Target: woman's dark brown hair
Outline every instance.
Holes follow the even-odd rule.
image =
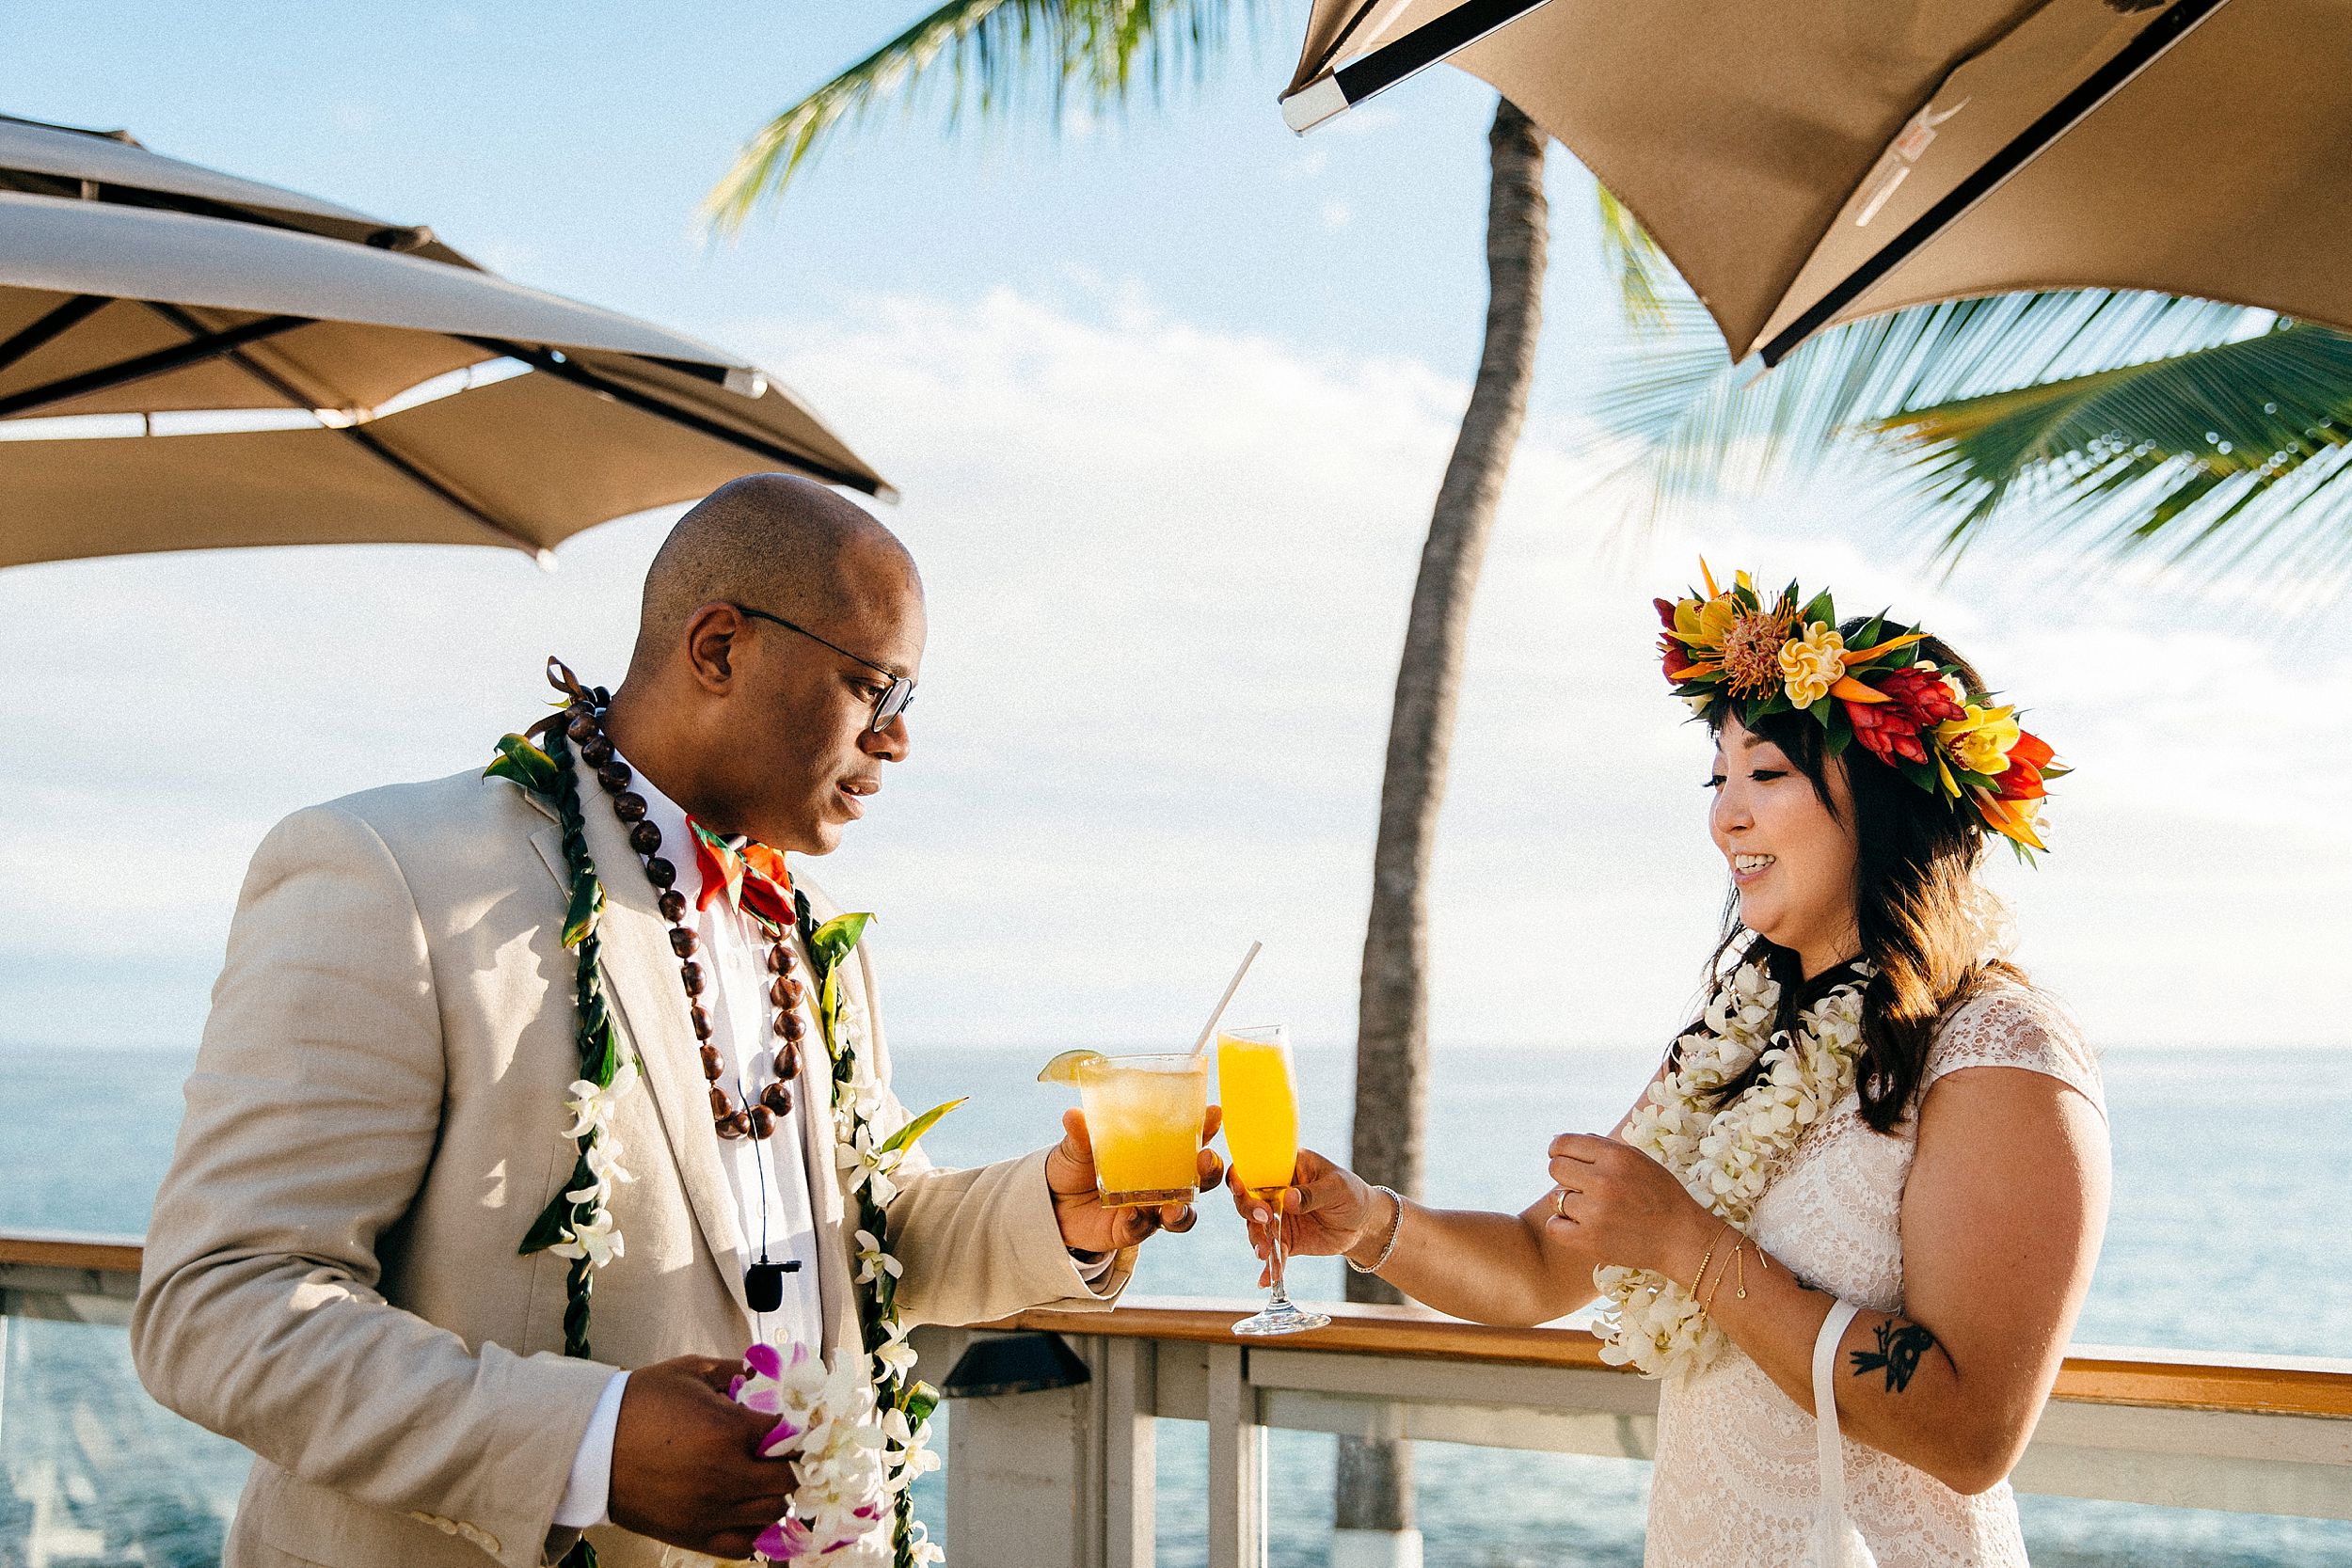
[[[1863,992],[1863,1049],[1855,1069],[1861,1116],[1876,1131],[1888,1133],[1905,1118],[1918,1089],[1939,1019],[1988,973],[2018,974],[2010,964],[1986,956],[1986,913],[1991,902],[1975,879],[1986,848],[1986,831],[1973,812],[1920,788],[1855,743],[1836,759],[1827,755],[1825,728],[1804,713],[1787,712],[1756,721],[1753,731],[1780,749],[1835,816],[1829,769],[1843,767],[1851,789],[1857,852],[1854,893],[1861,958],[1875,969]],[[1723,936],[1709,965],[1710,986],[1739,964],[1760,960],[1780,988],[1777,1029],[1795,1030],[1799,1015],[1833,979],[1825,974],[1808,989],[1799,956],[1740,925],[1736,893],[1727,903]],[[1936,639],[1917,643],[1916,654],[1962,679],[1971,703],[1988,701],[1986,687],[1973,667]],[[1756,1068],[1719,1090],[1718,1104],[1726,1103],[1756,1082]],[[1706,719],[1718,736],[1729,715],[1720,701]],[[1866,623],[1857,618],[1840,629],[1856,637]]]

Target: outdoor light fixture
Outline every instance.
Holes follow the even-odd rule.
[[[1059,1335],[1042,1331],[1024,1331],[974,1337],[942,1384],[942,1394],[948,1399],[980,1398],[1072,1387],[1090,1381],[1089,1369]]]

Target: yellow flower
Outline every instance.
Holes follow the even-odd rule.
[[[1740,613],[1740,607],[1728,594],[1705,600],[1684,599],[1676,606],[1676,632],[1696,653],[1710,654],[1719,651],[1726,635]]]
[[[1840,633],[1824,622],[1812,622],[1801,639],[1791,640],[1779,650],[1778,660],[1788,701],[1801,709],[1822,700],[1844,674],[1845,647]]]
[[[1968,704],[1963,718],[1939,723],[1935,735],[1962,769],[1997,778],[2008,769],[2008,755],[2023,733],[2013,716],[2014,706],[1986,707]]]

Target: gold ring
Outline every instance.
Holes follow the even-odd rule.
[[[1555,1217],[1565,1219],[1565,1199],[1567,1195],[1567,1190],[1563,1187],[1555,1188],[1554,1204]]]

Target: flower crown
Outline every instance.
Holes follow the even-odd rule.
[[[1829,755],[1839,755],[1854,741],[1919,787],[1972,810],[1987,829],[2010,840],[2021,854],[2044,848],[2036,822],[2046,780],[2063,775],[2048,744],[2019,727],[2013,707],[1973,703],[1961,676],[1926,658],[1889,658],[1928,637],[1925,632],[1874,616],[1847,645],[1828,592],[1802,601],[1795,583],[1769,601],[1742,571],[1729,590],[1720,589],[1702,560],[1706,594],[1655,602],[1665,628],[1660,643],[1663,673],[1677,693],[1704,720],[1724,703],[1746,725],[1774,714],[1802,710],[1825,727]]]

